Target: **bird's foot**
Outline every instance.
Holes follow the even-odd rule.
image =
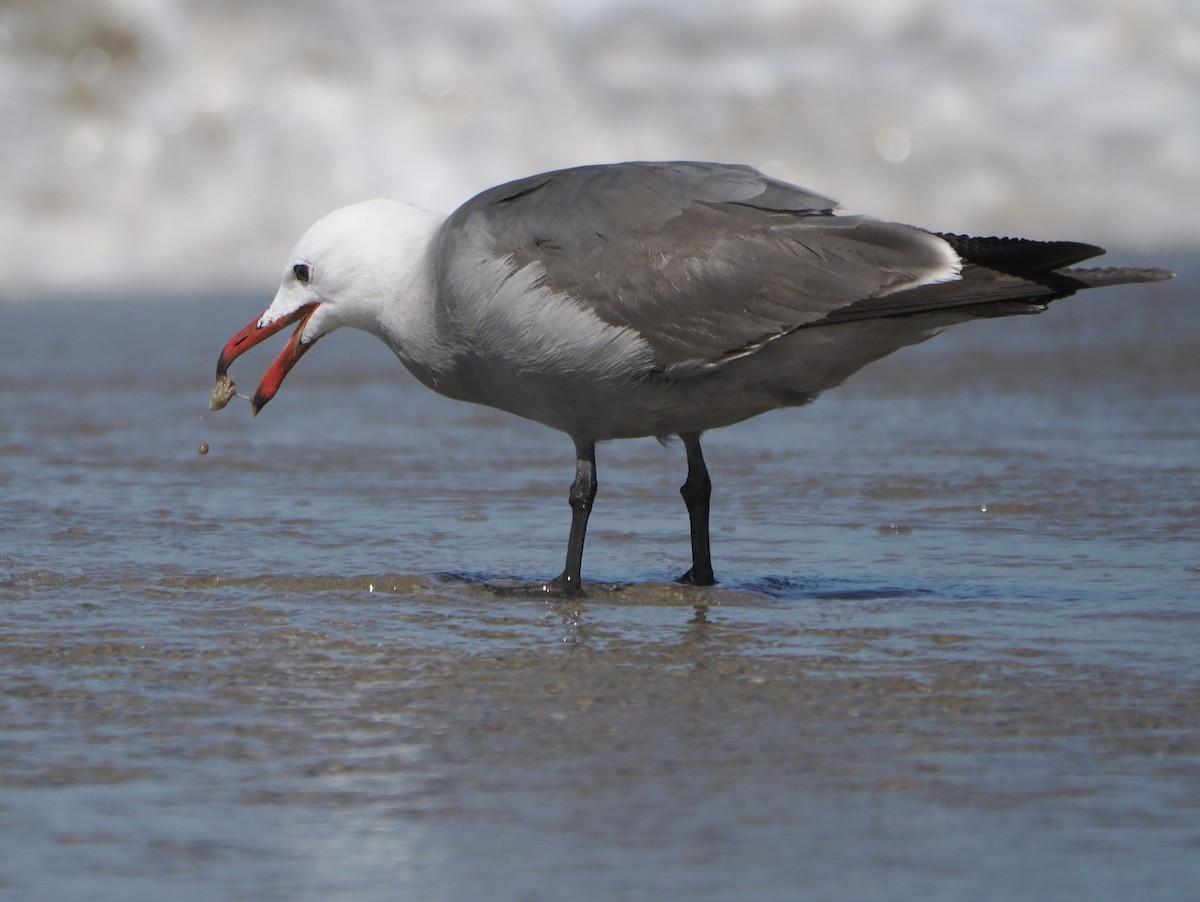
[[[488,588],[497,594],[505,596],[538,597],[555,598],[576,598],[584,596],[582,584],[578,577],[572,578],[564,574],[550,581],[539,583],[508,585],[499,585],[489,584]]]
[[[564,573],[542,586],[543,593],[549,597],[576,598],[584,596],[582,583],[578,576],[571,577]]]
[[[694,566],[674,581],[680,584],[698,586],[711,586],[717,584],[711,568],[698,570]]]

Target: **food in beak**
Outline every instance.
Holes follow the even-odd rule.
[[[210,405],[211,411],[218,411],[224,408],[237,393],[234,380],[226,374],[220,374],[212,391]]]
[[[236,393],[234,382],[226,373],[234,360],[250,349],[293,323],[300,323],[285,348],[268,369],[251,401],[253,411],[256,415],[276,393],[286,375],[304,353],[315,343],[316,338],[304,343],[300,340],[309,318],[320,304],[313,303],[304,305],[292,313],[264,326],[259,325],[260,320],[253,321],[231,338],[222,351],[217,363],[216,374],[217,383],[213,390],[210,402],[211,410],[223,409]]]

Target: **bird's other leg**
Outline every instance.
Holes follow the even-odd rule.
[[[680,493],[686,505],[689,517],[692,554],[692,567],[677,579],[679,583],[703,586],[715,584],[710,554],[709,521],[711,490],[711,482],[702,453],[700,442],[700,433],[680,433],[687,454],[688,468],[687,479],[680,489]]]
[[[587,524],[597,491],[598,484],[596,473],[594,441],[576,439],[576,473],[569,494],[572,517],[564,572],[546,587],[549,591],[560,593],[568,598],[582,594],[581,567]]]

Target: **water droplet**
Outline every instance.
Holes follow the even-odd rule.
[[[897,163],[904,162],[909,157],[911,150],[911,141],[906,131],[896,126],[886,126],[878,130],[875,136],[875,145],[878,153],[886,162]]]
[[[62,153],[64,162],[72,168],[82,168],[93,162],[101,152],[102,146],[98,137],[88,129],[78,129],[69,136],[64,143]]]

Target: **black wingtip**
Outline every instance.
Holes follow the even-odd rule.
[[[939,237],[948,242],[957,254],[966,262],[1022,278],[1035,278],[1105,254],[1104,248],[1085,243],[1070,241],[1040,241],[1028,239],[995,237],[978,237],[949,233],[936,233]]]

